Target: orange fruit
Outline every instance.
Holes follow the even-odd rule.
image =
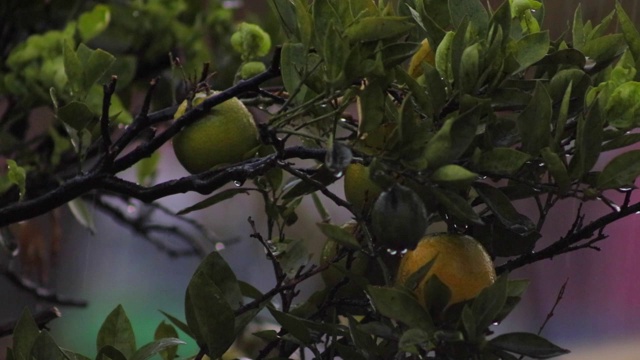
[[[183,167],[192,174],[199,173],[218,165],[235,163],[243,160],[251,150],[259,146],[258,131],[251,114],[240,100],[233,98],[211,108],[209,114],[182,129],[173,139],[173,146],[176,156]],[[187,109],[187,99],[179,107],[174,116],[176,119],[183,115]],[[193,106],[200,104],[208,95],[199,92],[192,101]]]
[[[411,275],[437,256],[430,270],[420,282],[414,291],[418,300],[423,306],[427,307],[425,291],[425,285],[432,276],[436,275],[451,291],[450,305],[475,298],[482,290],[495,282],[496,274],[491,259],[481,244],[472,237],[463,235],[443,233],[428,235],[422,238],[415,250],[409,251],[405,254],[400,263],[396,279],[396,284],[404,284]]]

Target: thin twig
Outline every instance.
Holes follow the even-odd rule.
[[[110,131],[109,127],[110,123],[109,110],[111,106],[111,99],[115,91],[118,77],[114,75],[111,79],[109,83],[103,85],[103,94],[102,113],[100,121],[100,126],[102,138],[103,149],[106,155],[107,153],[108,155],[111,144]]]
[[[559,304],[563,297],[566,287],[568,283],[569,279],[567,278],[561,287],[559,291],[553,306],[552,307],[550,311],[547,315],[544,321],[540,327],[537,333],[539,335],[540,335],[547,324],[554,315],[555,310]]]

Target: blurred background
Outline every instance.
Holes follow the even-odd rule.
[[[51,323],[52,334],[62,346],[89,355],[95,354],[95,337],[102,322],[108,313],[120,303],[131,317],[139,345],[152,340],[154,330],[161,321],[166,320],[158,310],[163,310],[183,320],[183,300],[186,284],[199,262],[197,257],[172,257],[108,216],[95,216],[95,234],[79,225],[66,207],[60,210],[60,227],[62,231],[58,261],[50,266],[47,283],[61,295],[89,301],[86,307],[60,307],[63,317]],[[506,321],[496,328],[496,332],[519,331],[537,332],[550,313],[565,282],[567,287],[541,335],[574,352],[562,359],[579,360],[600,359],[635,360],[640,358],[640,284],[637,278],[637,260],[640,253],[640,219],[629,217],[606,229],[610,238],[598,244],[600,251],[584,250],[560,256],[552,260],[539,262],[512,273],[511,278],[530,278],[531,284],[520,305]],[[272,269],[260,244],[249,236],[252,230],[247,219],[250,215],[259,226],[264,226],[262,203],[258,197],[242,195],[211,208],[188,215],[205,225],[213,242],[207,242],[202,232],[193,232],[210,249],[218,249],[236,272],[239,279],[255,285],[261,290],[269,290],[274,283]],[[614,7],[614,1],[595,0],[591,1],[546,1],[545,24],[557,38],[568,28],[576,6],[581,5],[585,19],[597,20],[607,15]],[[25,306],[36,310],[48,308],[50,304],[36,299],[18,288],[5,277],[0,277],[0,323],[16,318]],[[264,0],[219,1],[221,6],[234,10],[229,23],[237,23],[243,19],[264,23],[274,36],[274,21]],[[324,241],[314,230],[319,215],[308,198],[297,211],[300,219],[290,230],[288,237],[304,239],[318,252]],[[572,201],[566,201],[552,210],[539,247],[565,234],[577,214],[578,204]],[[187,175],[175,158],[171,148],[164,146],[157,178],[158,182]],[[170,210],[177,211],[205,198],[195,193],[163,198],[160,203]],[[349,220],[349,214],[323,197],[324,204],[331,213],[333,222],[339,224]],[[608,207],[597,201],[585,204],[586,221],[609,211]],[[619,1],[634,20],[640,19],[638,0]],[[535,217],[535,204],[524,202],[517,204],[522,211]],[[311,291],[322,280],[317,278],[305,284],[304,290]],[[178,352],[183,356],[195,352],[195,346],[190,344]],[[133,215],[144,209],[132,202],[127,210]],[[342,196],[342,183],[338,181],[329,189]],[[4,337],[0,342],[0,360],[4,355],[4,348],[10,339]],[[175,226],[186,226],[170,217],[160,217],[161,221],[176,222]],[[45,229],[50,220],[47,216],[37,219]],[[136,178],[132,171],[122,176]],[[489,1],[496,7],[500,1]]]

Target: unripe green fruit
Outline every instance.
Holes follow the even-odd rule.
[[[369,266],[369,258],[361,252],[356,252],[348,270],[349,273],[358,276],[366,276]],[[336,267],[330,266],[320,274],[328,289],[332,288],[342,281],[346,274]],[[341,247],[339,243],[328,238],[321,253],[320,265],[324,265],[330,262],[339,252]],[[361,289],[351,284],[347,284],[340,288],[337,295],[340,297],[352,297],[362,294]],[[356,231],[357,224],[352,220],[343,225],[342,228],[352,233]],[[346,269],[347,263],[347,256],[335,263],[335,265]]]
[[[383,192],[376,201],[371,212],[371,220],[373,233],[375,238],[380,245],[386,248],[397,250],[414,249],[424,234],[427,228],[428,222],[427,212],[423,202],[415,192],[409,188],[398,184],[396,184],[388,190]]]
[[[173,147],[177,158],[184,168],[192,174],[199,173],[218,165],[236,163],[243,160],[248,153],[259,145],[258,131],[251,114],[238,98],[232,98],[212,108],[209,114],[184,128],[173,137]],[[192,106],[198,106],[207,96],[204,92],[195,96],[192,102]],[[186,99],[180,106],[174,115],[176,119],[183,115],[187,109]]]
[[[244,64],[241,68],[240,73],[241,78],[243,79],[247,79],[255,76],[265,71],[266,67],[264,63],[263,62],[255,61],[251,61],[253,62],[248,62]]]

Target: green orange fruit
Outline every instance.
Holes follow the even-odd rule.
[[[256,148],[259,144],[257,128],[251,114],[239,99],[233,98],[211,108],[209,114],[182,129],[173,139],[173,147],[177,158],[184,168],[192,174],[200,173],[222,164],[232,164],[243,160],[251,150]],[[203,93],[198,93],[192,101],[192,106],[197,106],[208,96]],[[187,111],[187,99],[179,107],[174,116],[177,119]]]

